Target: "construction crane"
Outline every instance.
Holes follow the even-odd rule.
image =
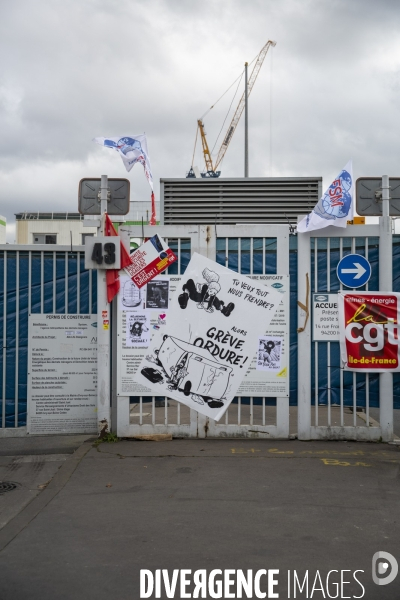
[[[219,177],[221,172],[217,170],[224,157],[245,107],[246,95],[244,91],[233,117],[224,137],[216,159],[214,164],[209,150],[202,118],[198,120],[198,128],[196,134],[196,142],[198,130],[200,132],[206,168],[206,172],[201,174],[202,177]],[[261,50],[257,58],[251,74],[248,81],[248,95],[249,97],[254,85],[269,48],[276,45],[275,41],[269,40]],[[186,177],[196,177],[192,165]]]

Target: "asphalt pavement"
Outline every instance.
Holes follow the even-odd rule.
[[[301,582],[308,570],[309,596],[297,591],[297,598],[324,598],[322,591],[311,590],[318,573],[327,598],[326,579],[329,570],[330,594],[334,597],[335,576],[345,580],[342,597],[363,597],[369,600],[394,600],[400,596],[400,576],[390,585],[378,586],[372,582],[371,568],[373,554],[385,550],[400,559],[399,481],[400,449],[393,445],[340,442],[317,442],[245,440],[175,440],[167,442],[127,441],[103,443],[94,448],[91,440],[79,445],[74,453],[37,455],[43,466],[34,472],[38,459],[25,455],[2,457],[0,479],[7,476],[21,487],[0,494],[0,506],[11,503],[23,489],[36,486],[35,492],[0,524],[0,598],[18,600],[140,599],[140,570],[172,569],[241,570],[279,569],[277,590],[280,598],[287,598],[288,574],[292,587],[295,573]],[[48,440],[48,448],[72,447],[64,442]],[[21,467],[9,470],[17,462]]]

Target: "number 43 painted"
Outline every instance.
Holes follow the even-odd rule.
[[[115,263],[115,244],[111,242],[104,243],[104,254],[103,251],[103,243],[94,243],[91,259],[99,265],[103,264],[103,258],[106,265],[111,265]]]

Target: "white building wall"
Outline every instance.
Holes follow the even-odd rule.
[[[33,220],[16,220],[16,240],[18,244],[33,244],[35,234],[57,234],[57,244],[62,245],[67,245],[71,244],[71,233],[72,235],[72,245],[82,245],[82,233],[91,233],[96,234],[96,227],[83,227],[83,221],[73,220],[42,220],[37,219]]]
[[[91,234],[96,234],[96,227],[83,227],[83,219],[69,217],[73,214],[78,217],[78,213],[49,213],[32,212],[28,213],[18,213],[17,217],[23,214],[24,218],[16,218],[16,225],[15,239],[17,244],[35,244],[34,236],[43,236],[47,234],[52,234],[57,236],[57,245],[67,245],[71,244],[71,233],[72,235],[72,245],[82,245],[82,234],[86,233]],[[132,224],[139,223],[143,220],[146,225],[151,216],[151,200],[146,201],[131,201],[129,214],[125,215],[125,222]],[[156,216],[158,222],[160,219],[160,202],[156,201]],[[95,218],[97,217],[91,216],[86,219]],[[115,217],[116,221],[119,221],[119,217]],[[45,214],[47,218],[42,218]]]

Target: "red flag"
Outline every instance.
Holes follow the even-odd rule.
[[[118,292],[120,288],[119,273],[119,269],[110,269],[106,271],[107,295],[108,302],[110,303]],[[104,236],[118,236],[113,224],[107,213],[105,213],[105,217]],[[131,258],[122,241],[120,242],[121,248],[121,269],[131,264]]]
[[[149,222],[149,225],[156,225],[156,216],[155,201],[154,192],[152,192],[151,197],[151,218]]]

